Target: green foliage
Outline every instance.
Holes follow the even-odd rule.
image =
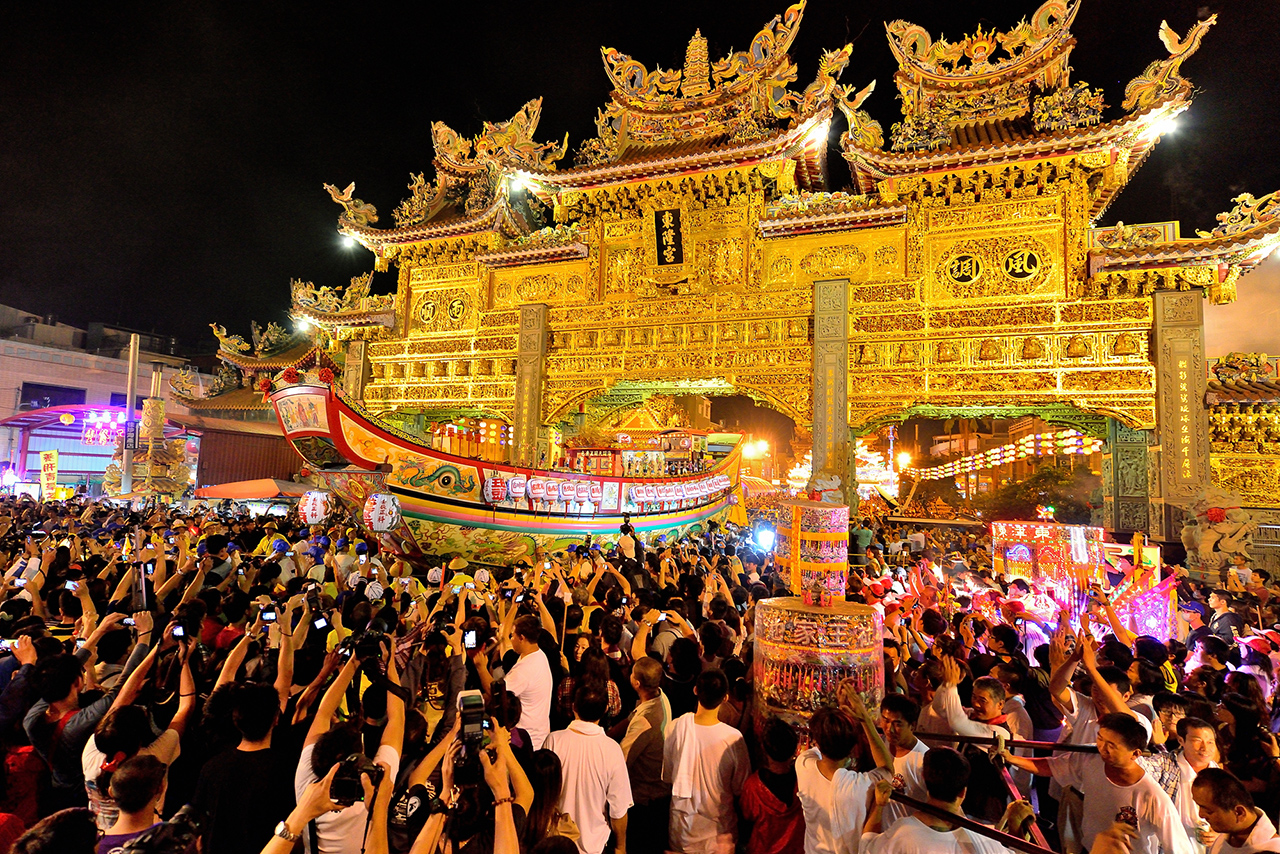
[[[1088,524],[1090,520],[1090,509],[1087,497],[1095,487],[1096,477],[1086,469],[1073,473],[1044,464],[1024,480],[1008,483],[991,493],[977,497],[975,504],[985,520],[1024,520],[1033,521],[1037,519],[1037,505],[1054,506],[1056,521],[1069,524]]]

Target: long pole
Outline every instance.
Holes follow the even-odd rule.
[[[130,429],[129,425],[134,421],[135,413],[136,379],[139,357],[140,339],[138,333],[132,333],[130,338],[127,374],[125,412],[126,410],[126,434]],[[134,451],[126,447],[123,451],[122,460],[121,494],[130,494],[133,489],[133,461]]]
[[[919,811],[951,823],[998,842],[1008,848],[1015,849],[1026,854],[1054,854],[1051,849],[1034,844],[1018,836],[1002,832],[944,809],[909,797],[895,791],[890,795],[891,799]]]
[[[1073,744],[1053,742],[1015,740],[1006,739],[1004,743],[1007,748],[1043,749],[1064,752],[1097,753],[1097,747],[1093,744]],[[926,741],[938,741],[990,746],[995,744],[996,740],[992,737],[966,736],[946,734],[926,733],[916,733],[917,737]]]

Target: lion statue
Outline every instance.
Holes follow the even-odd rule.
[[[811,500],[834,504],[844,504],[844,499],[841,476],[829,468],[813,473],[805,488],[806,492]]]
[[[1180,538],[1187,551],[1187,568],[1198,567],[1207,572],[1217,572],[1225,569],[1235,555],[1242,555],[1248,560],[1248,549],[1252,544],[1252,537],[1258,527],[1250,512],[1242,508],[1242,499],[1238,496],[1210,486],[1189,507]]]

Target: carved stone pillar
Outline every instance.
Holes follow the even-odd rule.
[[[1204,351],[1203,294],[1198,290],[1183,292],[1158,291],[1153,295],[1155,324],[1152,350],[1157,371],[1157,397],[1158,445],[1153,447],[1159,463],[1151,468],[1158,474],[1157,497],[1152,498],[1152,535],[1164,540],[1178,540],[1185,509],[1209,483],[1208,446],[1208,418],[1204,403],[1206,387],[1206,365]]]
[[[848,280],[814,281],[813,395],[813,430],[812,469],[814,473],[828,469],[840,475],[846,496],[857,493],[851,482],[847,393],[848,361]]]
[[[363,392],[370,375],[370,365],[367,353],[367,341],[355,339],[348,342],[347,346],[343,371],[343,389],[349,397],[359,402],[363,402]]]
[[[1104,515],[1102,526],[1126,537],[1136,531],[1148,531],[1149,515],[1149,484],[1148,457],[1149,431],[1132,429],[1113,419],[1108,419],[1108,438],[1102,466],[1104,505]]]
[[[514,424],[514,435],[511,447],[511,462],[520,465],[538,465],[538,439],[541,422],[541,400],[547,332],[546,327],[547,307],[544,303],[520,306],[520,327],[516,365]]]

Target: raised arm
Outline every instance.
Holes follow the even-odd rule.
[[[304,740],[304,746],[313,744],[331,728],[333,716],[341,702],[345,691],[355,675],[359,663],[353,655],[339,672],[337,677],[325,693],[317,709],[315,717]],[[391,702],[388,698],[388,729],[390,726],[390,714]],[[403,718],[401,718],[401,734],[403,726]]]
[[[876,728],[874,718],[865,705],[852,679],[847,679],[841,682],[839,703],[842,710],[861,723],[869,742],[878,768],[893,768],[893,756],[886,743]]]
[[[403,748],[403,738],[405,726],[405,701],[393,691],[388,691],[387,698],[387,723],[384,728],[381,741],[381,745],[392,747],[399,753]],[[388,681],[399,689],[401,683],[393,652],[389,648],[386,658],[386,673]]]
[[[185,727],[197,702],[197,689],[190,665],[190,655],[194,648],[194,641],[185,642],[181,653],[182,659],[182,668],[180,674],[179,699],[178,709],[169,724],[168,729],[174,730],[180,737],[185,731]]]
[[[1048,686],[1050,696],[1055,706],[1065,713],[1074,715],[1076,707],[1070,685],[1070,680],[1081,655],[1081,644],[1077,643],[1075,650],[1068,650],[1067,639],[1073,636],[1064,615],[1060,615],[1059,624],[1050,642],[1050,659],[1051,671]]]
[[[1125,714],[1138,719],[1140,714],[1128,706],[1122,694],[1111,684],[1102,677],[1098,668],[1094,646],[1094,641],[1087,628],[1082,628],[1082,634],[1079,647],[1084,665],[1099,693],[1100,698],[1107,711],[1114,713]]]

